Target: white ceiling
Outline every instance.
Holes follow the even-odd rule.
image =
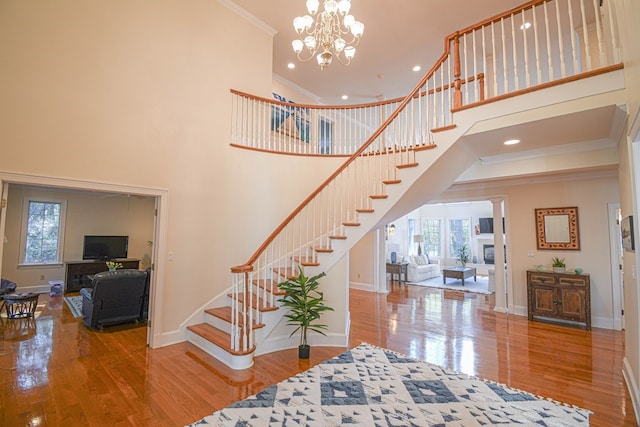
[[[323,104],[351,104],[405,96],[444,52],[444,37],[454,32],[522,4],[524,0],[465,0],[352,0],[351,14],[365,25],[364,34],[357,48],[356,56],[349,66],[345,66],[336,61],[322,72],[314,59],[308,62],[300,62],[291,48],[291,41],[298,38],[292,24],[293,18],[306,14],[306,0],[232,0],[240,7],[277,31],[274,37],[273,58],[273,73],[313,94]],[[419,64],[423,69],[416,73],[411,68]],[[287,68],[289,61],[297,65],[293,70]],[[342,94],[349,94],[349,100],[341,101]],[[385,76],[381,80],[378,75]]]

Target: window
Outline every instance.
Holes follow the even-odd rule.
[[[428,257],[434,257],[438,258],[442,256],[441,243],[441,219],[423,219],[422,224],[423,234],[425,238],[423,245],[424,252],[430,256]]]
[[[458,258],[458,253],[461,246],[466,245],[470,249],[471,220],[468,218],[464,218],[460,219],[449,219],[449,257]]]
[[[23,257],[22,264],[48,264],[61,262],[62,256],[62,250],[63,222],[65,207],[64,202],[25,200],[23,211],[23,217],[24,219],[21,246]]]

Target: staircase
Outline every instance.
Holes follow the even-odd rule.
[[[363,235],[383,223],[384,217],[412,186],[434,170],[447,169],[446,159],[463,145],[462,137],[479,120],[469,109],[552,86],[620,68],[614,29],[608,28],[594,2],[579,0],[584,20],[593,19],[592,25],[579,30],[573,25],[572,8],[563,9],[565,2],[541,1],[532,2],[447,37],[444,54],[405,98],[370,105],[364,113],[362,105],[352,110],[342,108],[332,114],[336,128],[340,119],[354,128],[346,134],[345,142],[337,135],[334,145],[340,144],[336,151],[352,153],[350,157],[286,218],[245,263],[231,268],[232,286],[206,305],[199,320],[188,325],[185,332],[188,340],[234,369],[244,369],[253,365],[253,359],[285,314],[279,307],[277,284],[295,275],[299,266],[310,276],[329,271]],[[233,122],[243,124],[232,129],[232,138],[237,144],[270,151],[283,151],[298,144],[289,144],[281,134],[259,148],[253,145],[256,139],[262,140],[277,132],[262,131],[260,139],[255,136],[255,129],[270,129],[270,115],[274,108],[287,109],[293,114],[305,113],[314,121],[328,114],[326,107],[290,105],[233,91],[234,97],[234,115],[252,112],[250,116]],[[548,34],[552,24],[559,31],[582,34],[584,43],[595,47],[581,54],[579,45],[566,50],[560,36],[559,47],[548,40],[540,40],[539,34]],[[431,178],[431,191],[443,190],[478,157],[470,157]],[[514,29],[525,19],[535,23],[536,39],[530,41]],[[353,144],[354,135],[360,135],[362,128],[375,128],[362,143]],[[503,52],[493,51],[491,63],[487,51],[501,45]],[[505,48],[506,41],[513,45],[513,59]],[[517,61],[516,49],[521,49],[525,60]],[[536,50],[527,49],[527,43],[535,44]],[[548,58],[548,68],[539,58]],[[589,56],[600,49],[597,59]],[[496,33],[507,40],[495,40]],[[584,64],[578,59],[587,56]]]

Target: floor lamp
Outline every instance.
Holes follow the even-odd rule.
[[[422,255],[422,251],[421,246],[424,241],[424,236],[422,235],[414,235],[413,238],[414,242],[418,243],[418,256],[420,256]]]

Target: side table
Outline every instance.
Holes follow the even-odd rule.
[[[8,319],[16,319],[30,317],[34,316],[37,305],[38,297],[38,293],[20,293],[16,294],[3,295],[3,301],[5,305]]]
[[[386,273],[391,274],[391,282],[393,283],[395,279],[394,278],[395,275],[398,275],[398,282],[404,281],[405,283],[407,282],[407,263],[386,263]],[[403,274],[404,276],[404,280],[403,279]]]

